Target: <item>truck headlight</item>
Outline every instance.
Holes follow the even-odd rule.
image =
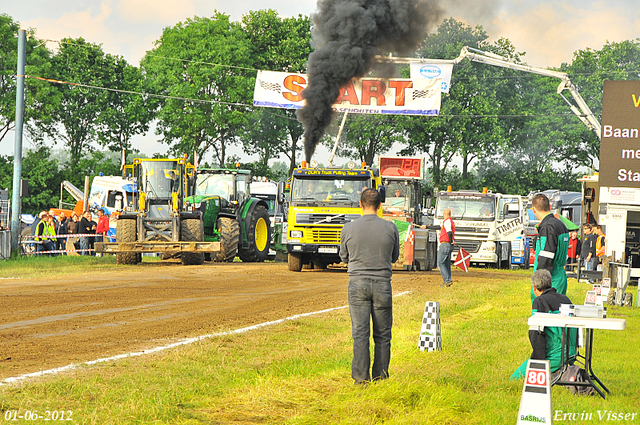
[[[290,238],[302,238],[303,234],[303,232],[298,230],[292,230],[290,233]]]

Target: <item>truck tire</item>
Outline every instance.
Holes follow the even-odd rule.
[[[302,255],[300,254],[295,254],[289,253],[288,256],[288,266],[290,271],[300,272],[301,271],[303,266],[302,261]]]
[[[426,271],[430,271],[436,268],[437,258],[437,242],[431,242],[427,241],[426,247],[427,251],[427,258],[425,266]]]
[[[511,245],[512,244],[508,243],[507,252],[507,254],[505,258],[501,258],[502,262],[501,266],[500,264],[500,269],[506,270],[510,270],[511,262]],[[502,253],[502,245],[500,248]]]
[[[217,228],[220,235],[220,251],[215,254],[214,261],[219,262],[233,262],[234,259],[238,252],[238,248],[240,235],[240,225],[237,220],[225,217],[218,218]]]
[[[321,258],[315,258],[312,263],[313,265],[313,269],[318,270],[323,270],[327,268],[327,263]]]
[[[180,225],[180,241],[204,241],[202,228],[202,222],[198,219],[182,219]],[[181,255],[182,265],[200,265],[204,263],[204,255],[201,253],[187,253],[183,252]]]
[[[261,205],[257,205],[253,211],[250,220],[250,224],[246,231],[247,240],[249,245],[249,249],[239,249],[239,256],[243,262],[263,262],[267,259],[269,251],[269,246],[271,241],[270,220],[267,209]]]
[[[129,242],[136,242],[137,222],[135,219],[119,219],[116,223],[116,240],[119,244]],[[124,252],[122,253],[116,253],[117,264],[134,265],[138,263],[139,254],[135,252]]]

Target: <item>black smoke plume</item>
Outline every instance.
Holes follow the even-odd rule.
[[[413,54],[426,35],[428,30],[440,20],[442,12],[437,0],[318,0],[317,7],[318,11],[311,15],[313,44],[316,49],[310,56],[307,64],[308,84],[302,93],[307,105],[297,112],[298,120],[304,124],[305,160],[310,160],[327,127],[331,122],[334,116],[332,105],[340,94],[340,89],[355,77],[364,77],[372,68],[372,61],[375,55],[384,53]]]

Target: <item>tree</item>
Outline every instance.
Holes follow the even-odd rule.
[[[381,119],[381,115],[368,115],[350,114],[347,118],[340,141],[336,150],[337,156],[353,159],[365,162],[370,165],[374,164],[375,156],[389,151],[395,142],[399,142],[401,138],[395,127],[396,120],[392,117],[385,117]],[[331,148],[334,144],[334,140],[328,139],[324,144]]]
[[[598,118],[602,112],[602,94],[605,80],[640,80],[640,39],[617,42],[607,42],[600,51],[588,48],[574,52],[572,64],[562,64],[561,70],[570,74],[572,80],[581,95]],[[575,120],[565,131],[567,141],[562,152],[564,157],[573,164],[589,167],[593,165],[599,156],[600,142],[598,138],[579,121]]]
[[[286,142],[288,137],[287,128],[283,125],[282,118],[266,110],[259,109],[250,114],[247,126],[239,134],[240,138],[243,142],[246,154],[258,154],[259,158],[256,164],[261,171],[261,175],[269,169],[268,161],[280,153],[285,153],[287,146]]]
[[[242,20],[242,25],[251,46],[251,55],[255,69],[289,72],[304,72],[306,62],[312,50],[310,43],[310,21],[308,17],[280,18],[275,10],[250,11]],[[289,175],[294,171],[296,160],[296,155],[300,147],[299,142],[304,132],[302,124],[297,121],[294,111],[269,108],[256,108],[250,114],[248,132],[241,132],[239,136],[248,152],[253,153],[257,150],[262,151],[261,161],[265,168],[270,159],[280,154],[286,155],[289,159]],[[264,121],[261,127],[273,129],[273,131],[255,131],[255,125]]]
[[[212,18],[196,17],[164,30],[154,49],[147,53],[141,64],[148,91],[166,98],[156,103],[159,107],[157,133],[163,137],[161,141],[169,145],[174,154],[197,152],[199,159],[211,151],[219,164],[225,164],[227,145],[235,143],[236,134],[247,124],[246,105],[251,104],[252,80],[248,75],[252,66],[250,54],[251,47],[240,24],[230,22],[229,16],[216,12]]]
[[[16,113],[16,82],[18,34],[20,27],[19,23],[15,22],[7,14],[0,14],[0,141],[14,128]],[[37,97],[38,91],[33,89],[38,86],[35,81],[26,80],[25,85],[24,119],[25,131],[29,133],[33,141],[41,140],[41,135],[32,124],[36,122],[46,122],[50,119],[47,110],[41,106],[41,98]],[[33,30],[27,30],[25,69],[28,75],[33,69],[37,69],[49,60],[49,51],[44,47],[39,45],[39,40],[35,39]]]
[[[405,147],[401,150],[401,154],[412,155],[422,152],[426,153],[430,163],[434,185],[439,186],[442,182],[442,176],[456,154],[463,160],[462,181],[470,184],[469,168],[472,161],[500,145],[502,141],[496,118],[501,106],[496,90],[498,83],[490,79],[500,76],[500,70],[483,68],[474,63],[454,67],[451,89],[449,95],[443,95],[440,117],[403,117],[398,120],[398,130],[402,132],[405,140]],[[437,32],[426,37],[418,52],[420,56],[433,59],[452,59],[458,56],[463,46],[468,46],[484,50],[497,50],[502,45],[492,46],[486,42],[488,36],[481,26],[470,27],[451,18],[446,20],[438,27]]]
[[[106,99],[107,107],[99,116],[98,142],[113,151],[132,150],[130,139],[137,134],[143,134],[147,132],[154,113],[153,106],[142,95],[128,92],[142,92],[144,88],[144,81],[140,69],[127,63],[122,57],[113,57],[113,72],[109,75],[110,79],[106,83],[105,87],[114,90],[106,92]]]
[[[61,184],[64,179],[59,167],[58,161],[50,158],[50,148],[42,146],[32,150],[27,150],[23,157],[23,169],[22,178],[28,180],[28,188],[29,192],[28,196],[21,198],[22,208],[22,212],[34,215],[43,210],[58,206],[59,198],[59,189]],[[13,156],[0,156],[0,187],[12,187]]]
[[[513,193],[526,194],[530,191],[544,190],[551,188],[565,190],[580,190],[575,178],[585,173],[579,170],[593,166],[599,155],[599,140],[592,130],[587,128],[568,108],[564,100],[556,94],[558,79],[519,72],[519,76],[513,80],[519,82],[515,89],[517,94],[512,103],[511,113],[520,117],[501,121],[504,134],[508,134],[504,148],[478,165],[477,170],[482,183],[497,190],[509,190]],[[561,71],[569,73],[572,81],[582,97],[597,117],[601,114],[603,82],[608,79],[639,79],[637,71],[640,65],[640,49],[637,40],[618,43],[608,43],[599,51],[588,49],[576,52],[572,64],[562,64]],[[508,174],[509,179],[497,179]],[[502,98],[508,99],[505,93]]]
[[[110,108],[110,96],[107,91],[98,89],[98,87],[106,87],[114,78],[114,70],[115,58],[110,55],[105,55],[100,46],[86,42],[83,38],[62,40],[59,52],[52,57],[50,63],[44,65],[38,70],[42,77],[71,83],[65,84],[40,83],[40,87],[47,92],[46,106],[52,121],[39,126],[56,141],[61,141],[68,148],[70,155],[69,167],[72,174],[78,174],[80,159],[95,148],[91,145],[97,138],[96,134],[101,127],[101,115]],[[79,86],[72,83],[78,83],[92,87]]]

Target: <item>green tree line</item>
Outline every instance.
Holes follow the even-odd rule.
[[[153,124],[158,140],[168,148],[155,156],[176,155],[212,156],[216,165],[240,162],[257,174],[276,179],[287,178],[300,157],[303,129],[291,110],[252,107],[252,98],[257,69],[305,73],[307,58],[312,51],[310,18],[304,16],[281,18],[274,9],[247,12],[238,23],[218,11],[212,17],[194,17],[165,29],[137,67],[121,57],[103,52],[102,45],[79,38],[64,38],[52,51],[29,29],[27,45],[25,107],[25,136],[30,147],[24,154],[23,177],[30,180],[30,195],[23,200],[23,211],[32,213],[58,204],[60,182],[68,180],[82,188],[85,175],[119,174],[120,151],[126,150],[129,157],[141,154],[131,142],[133,136],[148,133]],[[404,155],[423,155],[428,163],[429,186],[477,189],[485,186],[496,192],[525,194],[532,190],[558,189],[577,190],[576,176],[594,166],[599,154],[599,139],[582,124],[556,92],[558,79],[466,61],[454,67],[450,93],[443,95],[440,117],[419,117],[367,115],[349,116],[337,152],[340,157],[374,164],[376,156],[394,151]],[[559,70],[568,73],[590,108],[600,117],[604,80],[640,79],[640,47],[638,39],[608,43],[599,50],[587,48],[575,52],[571,63],[562,64]],[[526,63],[526,55],[504,37],[492,43],[482,26],[471,27],[449,17],[424,39],[415,56],[424,58],[455,59],[464,45],[499,54],[517,63]],[[6,136],[14,126],[18,23],[5,14],[0,15],[0,142],[8,143]],[[11,188],[13,156],[0,156],[0,188]],[[252,162],[228,153],[233,146],[259,159]],[[332,145],[338,127],[329,129],[325,144]],[[273,163],[284,156],[289,164]],[[398,75],[407,75],[408,69],[399,68]]]

